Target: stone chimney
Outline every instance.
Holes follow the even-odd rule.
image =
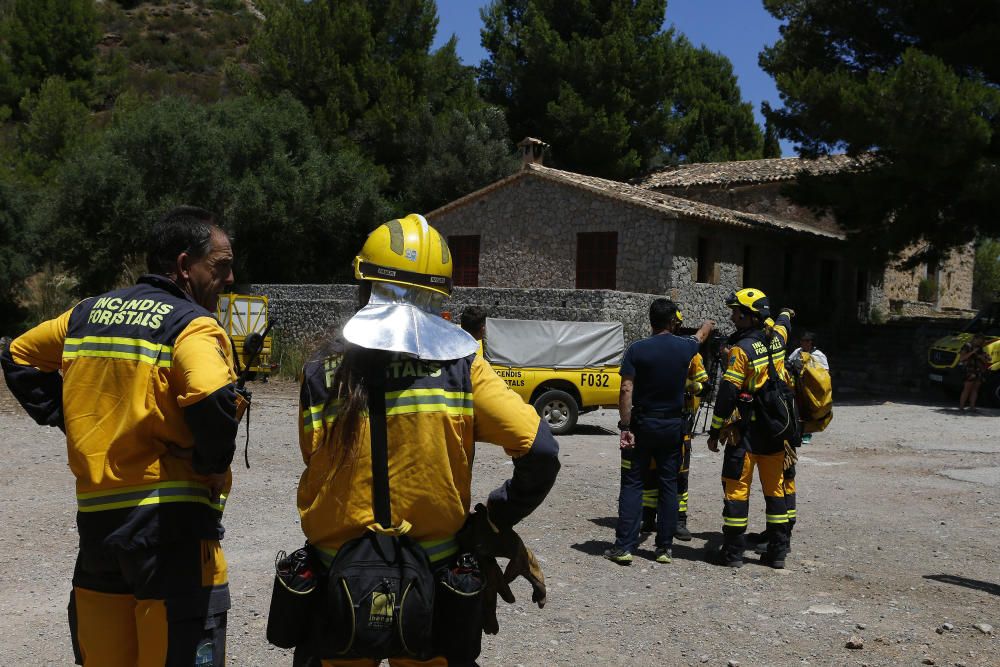
[[[549,145],[539,139],[531,137],[526,137],[517,144],[521,152],[522,161],[523,165],[533,164],[542,165],[544,157],[545,150],[549,148]]]

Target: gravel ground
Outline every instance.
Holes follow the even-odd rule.
[[[550,599],[544,611],[530,605],[530,588],[522,581],[515,584],[518,603],[500,608],[501,636],[485,639],[481,665],[963,665],[1000,666],[1000,549],[1000,410],[966,414],[931,405],[888,402],[839,403],[832,426],[802,451],[799,468],[799,521],[787,570],[776,571],[750,560],[741,570],[722,569],[703,562],[705,543],[720,541],[721,512],[720,461],[697,436],[692,464],[690,525],[695,540],[675,544],[673,564],[654,564],[651,538],[644,542],[632,567],[619,567],[598,556],[613,540],[618,487],[617,414],[607,410],[584,415],[578,434],[560,438],[563,469],[549,500],[518,529],[543,563]],[[71,665],[65,610],[76,545],[73,489],[60,433],[35,426],[0,388],[0,431],[6,433],[4,474],[0,484],[0,665]],[[290,654],[266,644],[265,630],[275,550],[293,548],[302,542],[293,499],[302,464],[295,441],[296,387],[275,382],[255,387],[249,470],[235,462],[235,484],[226,512],[226,547],[233,597],[228,636],[230,665],[290,665]],[[501,449],[481,444],[476,462],[474,498],[481,499],[512,470]],[[763,504],[756,481],[751,502],[751,531],[763,526]]]

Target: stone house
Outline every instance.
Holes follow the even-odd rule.
[[[646,189],[741,211],[766,214],[831,230],[840,229],[831,216],[818,217],[807,208],[792,203],[781,191],[802,172],[817,175],[833,173],[855,166],[858,161],[845,155],[834,155],[813,160],[783,158],[686,165],[653,173],[637,183]],[[908,270],[899,265],[914,252],[904,252],[900,261],[880,269],[859,268],[854,280],[859,314],[862,319],[872,311],[920,314],[947,309],[967,310],[971,308],[974,258],[972,245],[957,250],[937,265],[921,264]],[[793,256],[801,262],[793,271],[808,278],[810,271],[807,254],[795,252]]]
[[[816,328],[866,318],[873,307],[889,313],[891,299],[916,301],[919,273],[888,269],[875,275],[854,260],[840,228],[829,218],[820,218],[786,200],[780,188],[803,168],[819,173],[845,168],[850,160],[842,155],[812,162],[794,158],[691,165],[659,172],[634,185],[541,166],[535,139],[521,143],[526,159],[522,170],[430,212],[426,217],[447,236],[455,259],[455,285],[467,287],[597,289],[667,295],[682,304],[690,316],[726,319],[729,311],[722,305],[726,295],[744,285],[759,287],[769,294],[772,304],[796,307],[802,323]],[[938,305],[968,308],[971,301],[971,261],[956,261],[932,269],[940,287]]]

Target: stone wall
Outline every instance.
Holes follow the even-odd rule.
[[[655,189],[680,197],[703,202],[734,210],[767,215],[812,225],[817,225],[817,217],[807,207],[796,204],[782,194],[782,188],[788,184],[781,182],[764,183],[730,186],[704,185]],[[818,221],[820,226],[828,230],[837,230],[837,225],[831,216],[825,216]]]
[[[456,288],[444,306],[456,322],[465,308],[474,305],[485,307],[491,317],[518,319],[576,321],[617,321],[623,324],[627,343],[649,335],[648,314],[649,304],[659,295],[602,290],[524,289],[486,288]],[[277,321],[274,332],[285,340],[311,342],[336,329],[352,315],[356,308],[357,288],[353,285],[258,285],[249,286],[250,293],[268,296],[271,320]],[[685,324],[696,328],[706,317],[712,317],[728,328],[728,311],[719,300],[713,312],[709,312],[707,303],[699,310],[685,306]]]
[[[669,283],[675,218],[570,186],[534,177],[525,171],[523,176],[459,206],[428,216],[429,222],[446,236],[480,235],[479,287],[520,287],[574,289],[576,284],[577,233],[618,231],[616,289],[627,292],[664,293]]]
[[[928,272],[927,264],[921,264],[909,269],[902,268],[901,263],[911,256],[912,252],[903,253],[899,261],[885,270],[886,295],[891,303],[919,302],[919,286],[921,281],[929,277],[936,278],[938,285],[937,298],[926,301],[936,308],[953,308],[966,310],[971,308],[975,255],[973,246],[969,244],[956,249],[939,264],[937,272]]]
[[[820,346],[831,359],[835,392],[887,395],[920,393],[928,390],[926,361],[928,348],[935,339],[962,328],[968,319],[922,319],[865,327],[841,323],[816,326],[800,317],[795,320],[789,343],[791,349],[798,346],[798,338],[805,329],[816,329]],[[446,307],[457,323],[463,309],[472,305],[484,306],[492,317],[520,319],[578,321],[615,321],[623,323],[626,344],[649,335],[648,308],[657,295],[603,290],[456,288]],[[271,319],[276,321],[275,334],[284,340],[314,344],[344,323],[356,309],[357,289],[355,285],[250,285],[250,293],[268,295]],[[727,309],[706,296],[703,301],[684,304],[685,324],[692,329],[708,316],[717,319],[721,332],[731,333]],[[715,286],[697,286],[708,294]]]

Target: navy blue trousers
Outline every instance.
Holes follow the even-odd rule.
[[[681,419],[671,420],[647,420],[637,425],[635,430],[636,444],[631,450],[621,450],[621,481],[615,547],[631,552],[635,551],[639,541],[642,510],[643,477],[650,464],[650,460],[655,460],[659,494],[657,509],[657,524],[656,547],[671,548],[678,512],[677,483],[682,451],[683,427]]]

